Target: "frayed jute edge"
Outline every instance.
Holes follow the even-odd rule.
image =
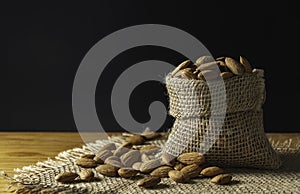
[[[47,169],[52,168],[62,167],[68,165],[73,162],[79,157],[84,154],[95,153],[99,148],[99,146],[112,142],[117,144],[121,144],[125,139],[121,136],[113,136],[105,140],[98,140],[92,143],[87,143],[89,144],[84,145],[80,148],[75,148],[61,152],[53,159],[48,158],[48,160],[41,162],[37,162],[35,165],[25,166],[22,168],[17,168],[13,170],[17,173],[12,177],[0,169],[0,176],[1,178],[11,181],[7,189],[8,192],[20,194],[27,193],[61,193],[88,193],[84,190],[78,192],[78,188],[73,188],[77,190],[74,190],[61,186],[56,185],[53,187],[39,184],[38,177],[32,176],[32,173],[37,174],[45,172]]]
[[[88,143],[80,148],[75,148],[61,152],[53,159],[48,158],[48,160],[42,162],[38,162],[34,165],[28,166],[24,166],[22,169],[18,168],[13,170],[17,173],[12,177],[11,177],[4,172],[0,170],[0,177],[10,181],[10,184],[7,189],[8,192],[20,194],[27,193],[33,194],[34,193],[38,194],[59,193],[69,194],[74,193],[87,193],[87,191],[85,190],[78,191],[78,188],[74,188],[74,189],[56,185],[54,187],[39,184],[37,177],[31,177],[32,173],[36,173],[36,174],[44,172],[50,168],[55,168],[64,166],[74,161],[83,154],[94,153],[98,150],[100,146],[110,142],[120,144],[124,141],[124,137],[120,136],[114,136],[106,140],[98,140],[92,143]],[[274,149],[281,154],[300,153],[300,141],[296,141],[292,139],[288,139],[284,141],[274,139],[268,136],[268,139]],[[166,140],[162,140],[161,145]]]

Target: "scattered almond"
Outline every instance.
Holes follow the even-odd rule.
[[[181,169],[180,171],[189,177],[192,178],[198,177],[201,171],[201,168],[196,164],[193,164],[186,166]]]
[[[97,162],[95,160],[87,158],[81,158],[77,159],[75,163],[77,164],[75,165],[77,165],[84,168],[93,168],[97,166]]]
[[[158,177],[148,176],[150,177],[146,177],[137,181],[137,185],[145,188],[150,188],[155,186],[162,180]]]
[[[153,159],[142,163],[140,167],[140,171],[143,173],[149,173],[154,169],[160,166],[161,166],[160,160],[158,159]]]
[[[131,143],[133,145],[140,145],[144,143],[145,141],[145,139],[140,135],[135,134],[135,135],[127,137],[126,137],[125,141]]]
[[[119,176],[123,178],[130,178],[136,176],[136,175],[138,172],[137,170],[125,168],[120,168],[118,171]]]
[[[94,178],[94,173],[90,170],[84,170],[80,172],[79,175],[80,179],[84,181],[92,181]]]
[[[136,162],[140,161],[140,152],[137,150],[130,150],[130,151],[124,154],[120,157],[121,161],[122,162],[124,166],[129,167],[130,167]]]
[[[174,170],[172,170],[168,172],[168,176],[173,180],[176,182],[181,183],[185,183],[189,181],[189,177],[180,171]]]
[[[177,159],[180,162],[187,165],[191,164],[195,164],[200,165],[204,163],[205,159],[203,155],[201,153],[197,152],[191,152],[187,153],[184,153],[178,156]]]
[[[96,171],[105,176],[114,177],[118,176],[118,169],[120,169],[116,167],[109,164],[105,164],[101,165],[100,164],[97,168],[96,166]]]
[[[220,168],[216,166],[214,166],[205,168],[201,171],[201,175],[209,177],[212,177],[223,173],[224,172],[223,169]]]
[[[232,178],[233,177],[229,174],[221,174],[219,175],[218,175],[212,178],[211,181],[213,183],[221,185],[228,184],[231,182]]]
[[[161,166],[153,170],[150,174],[152,176],[154,176],[162,178],[168,177],[168,172],[171,170],[173,170],[172,167],[168,166]]]
[[[55,176],[55,180],[62,183],[70,183],[74,182],[74,181],[79,175],[77,173],[69,172],[65,172],[60,174],[59,174]]]

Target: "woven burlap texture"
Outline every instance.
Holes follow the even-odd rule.
[[[50,159],[46,161],[40,162],[32,166],[26,166],[21,169],[16,169],[17,174],[13,178],[13,182],[19,183],[13,187],[17,193],[77,193],[81,194],[96,193],[123,193],[128,194],[143,193],[147,194],[156,193],[171,193],[169,194],[180,193],[184,194],[187,193],[300,193],[300,183],[299,179],[300,175],[300,160],[299,141],[296,149],[289,149],[289,145],[295,143],[287,141],[285,144],[278,144],[276,141],[272,143],[276,148],[283,160],[283,164],[281,168],[276,170],[265,170],[249,168],[225,168],[225,172],[230,172],[233,176],[233,180],[232,184],[222,186],[211,183],[209,178],[198,178],[187,184],[177,183],[167,178],[163,178],[160,184],[156,187],[152,189],[145,189],[137,186],[136,181],[139,177],[131,179],[127,179],[116,177],[104,177],[92,169],[101,180],[93,182],[86,182],[70,184],[61,184],[55,181],[54,177],[59,173],[69,171],[79,173],[84,169],[75,165],[75,160],[82,155],[87,153],[96,152],[104,145],[109,142],[123,143],[123,137],[118,136],[108,140],[101,140],[87,144],[81,148],[76,148],[64,151],[59,154],[55,160]],[[166,141],[162,139],[148,142],[151,144],[163,147]]]
[[[169,103],[170,107],[169,114],[176,118],[163,151],[175,156],[185,152],[197,151],[205,154],[207,161],[213,164],[220,164],[225,166],[242,167],[250,167],[270,169],[277,169],[281,164],[280,159],[269,143],[265,135],[263,125],[263,111],[262,106],[265,100],[265,87],[263,75],[254,73],[241,76],[236,76],[226,80],[219,80],[210,82],[209,85],[204,81],[200,80],[191,80],[173,77],[169,75],[166,78],[166,85],[169,97]]]

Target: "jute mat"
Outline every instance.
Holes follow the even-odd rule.
[[[75,160],[81,155],[87,153],[95,152],[103,145],[110,142],[122,143],[123,138],[119,136],[108,139],[96,141],[85,145],[81,148],[76,148],[59,153],[54,160],[50,159],[46,161],[40,162],[32,166],[26,166],[21,169],[15,169],[16,174],[11,178],[12,184],[11,191],[17,193],[131,193],[129,194],[138,193],[214,193],[300,193],[300,143],[294,148],[290,148],[289,144],[294,143],[288,140],[284,143],[279,143],[269,139],[273,147],[280,155],[284,164],[279,170],[266,170],[246,168],[225,168],[225,170],[233,175],[233,182],[229,185],[216,185],[210,182],[210,179],[204,178],[193,179],[191,183],[185,184],[177,183],[167,178],[163,178],[161,182],[156,188],[150,189],[139,188],[136,184],[136,180],[143,176],[130,179],[105,177],[94,171],[99,179],[98,181],[87,183],[61,184],[55,181],[54,177],[58,174],[67,171],[79,173],[82,169],[75,164]],[[160,146],[163,146],[166,140],[162,139],[150,141],[148,143]]]

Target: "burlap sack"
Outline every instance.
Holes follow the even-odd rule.
[[[273,169],[280,167],[281,162],[277,154],[271,146],[265,135],[263,125],[263,112],[262,108],[265,98],[265,88],[263,76],[261,73],[246,74],[242,76],[236,76],[224,81],[219,81],[209,82],[209,88],[207,83],[201,80],[191,80],[173,77],[169,75],[166,78],[166,85],[169,97],[170,104],[169,114],[176,118],[163,151],[176,157],[183,152],[199,151],[205,155],[209,163],[225,166],[244,167],[251,167]]]

